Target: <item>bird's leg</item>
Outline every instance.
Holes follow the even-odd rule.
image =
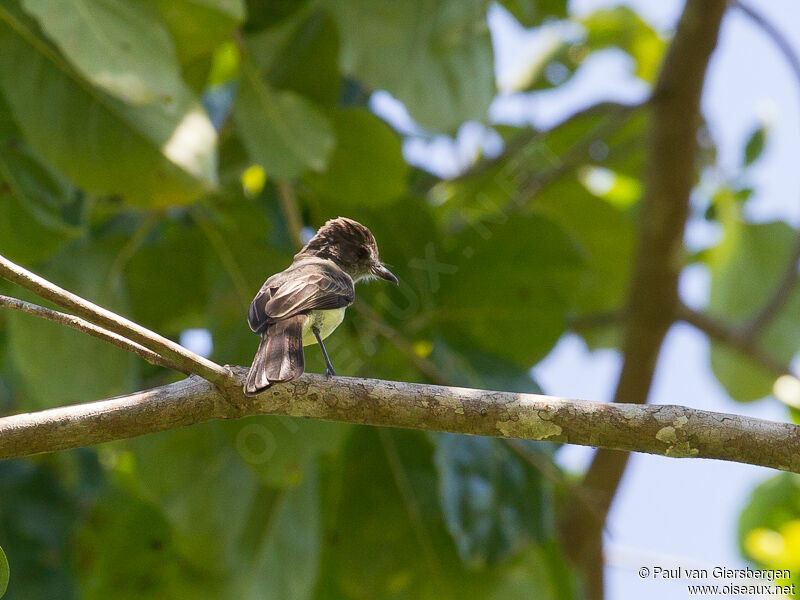
[[[316,326],[312,326],[312,330],[321,349],[323,354],[326,365],[326,369],[325,373],[326,377],[336,376],[336,374],[330,360],[324,344],[322,339],[320,335],[320,330]]]

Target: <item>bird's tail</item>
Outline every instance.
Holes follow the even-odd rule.
[[[245,396],[254,396],[268,388],[273,383],[292,380],[300,376],[304,371],[304,355],[302,341],[302,331],[307,315],[301,314],[271,324],[262,335],[260,343],[247,377],[244,389]]]

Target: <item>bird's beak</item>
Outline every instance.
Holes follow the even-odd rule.
[[[399,286],[399,282],[396,276],[384,266],[379,264],[373,267],[373,273],[378,277],[387,281],[392,282]]]

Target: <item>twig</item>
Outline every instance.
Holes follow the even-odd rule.
[[[763,306],[748,322],[743,329],[743,335],[753,338],[757,336],[772,320],[788,301],[798,279],[798,263],[800,263],[800,232],[794,246],[778,284]],[[733,0],[732,5],[740,10],[746,15],[770,37],[788,62],[796,80],[800,85],[800,58],[790,42],[781,31],[754,9],[738,0]]]
[[[777,377],[786,374],[791,374],[791,369],[763,350],[756,339],[747,333],[729,326],[710,315],[695,311],[683,304],[679,304],[677,317],[707,334],[710,338],[722,343],[736,350],[746,357],[754,361]]]
[[[633,105],[611,105],[607,109],[603,119],[588,133],[575,142],[564,154],[560,156],[558,164],[543,173],[532,173],[522,185],[519,193],[509,204],[513,206],[523,206],[543,188],[586,161],[587,157],[592,145],[617,131],[627,120],[634,111],[642,106],[641,104]]]
[[[212,223],[210,218],[199,209],[197,204],[189,207],[188,211],[191,217],[203,232],[214,250],[223,268],[232,281],[241,305],[246,309],[250,302],[250,291],[245,277],[234,255],[224,237]]]
[[[0,306],[4,306],[66,326],[98,338],[119,347],[140,357],[152,364],[187,374],[191,374],[188,370],[140,345],[122,336],[104,329],[75,316],[50,309],[15,298],[0,295]]]
[[[176,343],[161,336],[131,321],[65,290],[19,266],[0,255],[0,276],[102,327],[129,339],[174,362],[183,369],[201,376],[216,385],[224,387],[230,384],[230,374],[225,368],[192,352]]]
[[[287,225],[289,235],[293,245],[296,249],[300,249],[303,245],[302,238],[302,218],[297,203],[296,197],[291,182],[280,179],[277,183],[277,193],[283,215]]]
[[[625,317],[622,311],[616,310],[607,311],[591,314],[575,316],[567,319],[566,325],[574,331],[580,331],[590,329],[612,326],[621,324]]]
[[[412,345],[401,332],[390,325],[377,314],[372,307],[360,301],[356,300],[354,307],[358,314],[366,319],[379,335],[383,337],[404,354],[411,361],[415,368],[435,383],[439,385],[446,385],[450,383],[444,373],[431,361],[421,356],[415,352]]]
[[[255,398],[246,398],[240,390],[248,369],[241,367],[231,367],[234,386],[230,391],[233,401],[208,382],[193,376],[176,383],[117,398],[0,418],[0,458],[10,458],[107,442],[216,419],[259,414],[267,414],[498,437],[552,441],[685,458],[713,458],[800,472],[800,426],[677,406],[620,404],[570,400],[548,396],[345,377],[328,378],[309,373],[294,381],[276,385]]]
[[[576,112],[557,124],[546,130],[527,129],[509,141],[504,150],[499,156],[492,158],[485,158],[477,162],[461,174],[446,180],[451,183],[459,182],[484,173],[508,159],[531,144],[543,142],[551,135],[579,120],[605,116],[609,114],[627,114],[644,105],[641,104],[625,104],[610,102],[602,102]],[[441,180],[431,175],[416,187],[416,194],[423,195],[429,193],[433,186]],[[591,136],[593,141],[598,136]]]

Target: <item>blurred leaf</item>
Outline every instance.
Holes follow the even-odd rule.
[[[384,89],[406,105],[412,117],[423,126],[434,131],[451,131],[467,120],[484,121],[495,92],[492,51],[486,19],[487,4],[482,0],[412,0],[390,4],[377,0],[350,2],[326,0],[325,4],[338,23],[342,48],[341,65],[344,73],[358,80],[370,89]]]
[[[624,302],[629,279],[635,242],[635,222],[631,215],[625,213],[611,203],[596,198],[582,190],[576,179],[565,179],[552,185],[539,194],[534,202],[534,209],[551,219],[567,232],[575,242],[584,261],[584,268],[578,273],[573,292],[568,302],[575,316],[596,314],[620,308]]]
[[[0,85],[17,123],[32,147],[64,174],[89,191],[102,194],[122,193],[131,201],[143,205],[163,205],[190,201],[216,181],[216,134],[206,115],[187,92],[176,97],[169,103],[162,102],[136,107],[127,105],[90,86],[75,73],[12,3],[0,7]]]
[[[233,115],[239,135],[253,160],[262,166],[267,174],[279,178],[291,178],[299,176],[308,170],[321,171],[325,169],[335,142],[329,123],[310,103],[293,92],[273,90],[264,82],[255,66],[247,60],[242,60],[242,75]]]
[[[214,579],[209,575],[216,570],[212,564],[206,569],[194,569],[184,561],[177,551],[170,526],[157,507],[141,499],[129,496],[113,488],[93,509],[87,520],[78,531],[75,542],[82,600],[103,600],[109,598],[124,600],[154,600],[162,598],[187,598],[210,599],[219,597],[214,591]],[[210,564],[216,556],[216,549],[213,545],[203,549]]]
[[[552,495],[540,472],[531,468],[510,448],[506,440],[485,437],[442,434],[437,437],[436,464],[439,475],[439,497],[447,526],[457,545],[462,561],[473,568],[505,561],[516,555],[532,542],[542,542],[553,534]]]
[[[550,18],[559,19],[567,17],[567,4],[566,0],[502,0],[498,3],[509,11],[523,27],[530,28],[540,24]]]
[[[645,81],[653,82],[658,74],[666,42],[659,37],[656,31],[635,12],[627,7],[620,6],[615,8],[596,11],[580,21],[587,31],[586,47],[593,52],[610,46],[617,47],[626,52],[634,59],[636,65],[635,74]]]
[[[766,126],[762,124],[751,132],[745,147],[744,158],[744,165],[749,166],[758,160],[761,156],[765,147],[767,135],[767,130]]]
[[[336,24],[325,10],[314,10],[307,14],[304,10],[295,18],[280,26],[262,31],[249,37],[247,43],[256,64],[272,87],[277,89],[293,91],[319,104],[334,106],[340,96],[341,78],[338,68],[339,46]]]
[[[30,265],[50,256],[70,240],[81,234],[80,224],[70,222],[75,212],[79,213],[78,219],[82,220],[83,202],[74,187],[37,158],[23,143],[9,140],[0,140],[0,253],[16,261]]]
[[[358,428],[349,440],[341,469],[328,474],[329,484],[322,503],[330,517],[326,520],[321,576],[316,595],[319,599],[392,598],[399,597],[425,599],[460,596],[456,591],[469,589],[466,573],[460,565],[453,545],[444,527],[435,494],[436,476],[432,462],[432,449],[424,434],[418,432],[394,431],[379,433],[376,429]],[[478,590],[488,588],[488,580],[482,583],[474,576],[471,581]],[[387,457],[387,452],[393,452],[393,460]]]
[[[29,14],[37,19],[41,28],[85,78],[115,97],[132,104],[144,104],[163,101],[170,102],[180,91],[183,85],[172,41],[165,25],[141,3],[124,0],[83,0],[79,3],[73,2],[52,3],[47,0],[22,0],[22,5]]]
[[[20,377],[27,401],[21,408],[32,410],[54,407],[58,405],[96,400],[121,394],[132,389],[135,360],[131,354],[85,334],[42,319],[14,311],[7,314],[8,324],[7,351],[15,372]],[[107,247],[98,244],[71,246],[40,269],[40,274],[61,286],[111,309],[120,307],[120,297],[104,285],[115,242],[109,242]],[[41,302],[38,298],[26,293],[21,297],[34,302]]]
[[[218,45],[229,39],[234,29],[243,22],[246,13],[244,0],[147,0],[159,13],[166,23],[174,39],[179,59],[183,63],[211,53]]]
[[[325,509],[322,569],[315,597],[327,600],[370,598],[376,599],[409,598],[428,600],[448,598],[508,600],[529,599],[533,588],[542,600],[571,598],[568,581],[558,581],[564,575],[563,558],[551,547],[531,548],[518,560],[491,568],[471,570],[465,568],[447,531],[436,495],[436,473],[430,436],[420,432],[360,427],[355,429],[339,462],[329,468],[323,475],[322,505]]]
[[[377,206],[405,195],[408,166],[403,157],[399,138],[389,126],[365,109],[339,109],[330,114],[334,126],[337,144],[326,170],[321,173],[311,173],[306,176],[306,181],[313,191],[323,197],[335,197],[345,206],[351,203],[356,206],[368,205]]]
[[[158,507],[171,526],[175,551],[193,568],[209,574],[221,575],[234,567],[240,560],[237,544],[247,522],[248,513],[256,496],[257,483],[247,468],[243,456],[229,443],[221,422],[212,422],[137,438],[126,443],[132,452],[130,459],[132,466],[124,471],[128,485],[133,491]],[[214,562],[209,562],[209,551],[213,547]]]
[[[10,572],[9,564],[7,560],[6,556],[1,546],[0,549],[0,599],[5,594],[9,582]]]
[[[13,573],[5,600],[51,598],[77,600],[71,568],[69,541],[80,515],[79,500],[64,487],[51,463],[37,458],[0,461],[0,539],[13,564]]]
[[[247,12],[247,21],[245,25],[245,30],[249,32],[257,32],[264,28],[273,26],[287,19],[302,9],[310,4],[309,0],[246,0]]]
[[[529,368],[520,366],[507,360],[493,355],[466,349],[458,351],[437,339],[431,358],[440,368],[446,377],[449,384],[466,387],[504,391],[539,394],[543,393],[541,388],[532,377]]]
[[[316,468],[307,464],[299,485],[282,493],[264,530],[260,545],[252,557],[247,555],[241,563],[242,573],[235,575],[236,598],[244,600],[304,600],[312,598],[320,562],[322,529]]]
[[[205,262],[208,256],[207,239],[199,229],[192,224],[174,219],[165,219],[147,235],[141,246],[129,249],[134,253],[123,266],[125,286],[129,299],[132,316],[134,320],[163,334],[178,334],[181,329],[206,325],[203,315],[207,300],[207,284]],[[163,275],[154,277],[154,267]]]
[[[311,460],[324,453],[334,453],[339,449],[351,429],[348,424],[267,416],[261,416],[223,423],[223,426],[231,444],[262,483],[274,487],[293,487],[305,477],[304,470]],[[311,347],[305,352],[310,355]]]
[[[551,220],[540,215],[502,217],[493,225],[481,224],[455,238],[451,252],[437,256],[433,241],[423,250],[425,258],[419,259],[419,268],[427,272],[431,287],[439,286],[439,324],[444,338],[455,347],[471,347],[509,359],[519,365],[530,366],[547,353],[564,330],[565,310],[575,289],[575,283],[585,264],[579,248],[563,229]]]
[[[744,557],[754,561],[758,567],[770,569],[789,569],[794,574],[790,582],[800,585],[800,581],[796,574],[800,566],[800,477],[792,473],[781,473],[770,478],[756,488],[739,518],[738,537],[740,551]]]
[[[761,307],[780,279],[798,234],[794,229],[782,222],[750,224],[739,221],[735,209],[729,217],[727,212],[722,217],[725,228],[725,237],[721,244],[708,253],[712,276],[709,312],[731,323],[741,323],[752,317]],[[711,342],[711,365],[714,373],[732,398],[739,401],[755,400],[771,394],[775,376],[724,345]],[[796,317],[800,312],[800,290],[794,289],[785,305],[760,337],[762,346],[768,349],[775,359],[788,365],[800,349],[800,322]]]

